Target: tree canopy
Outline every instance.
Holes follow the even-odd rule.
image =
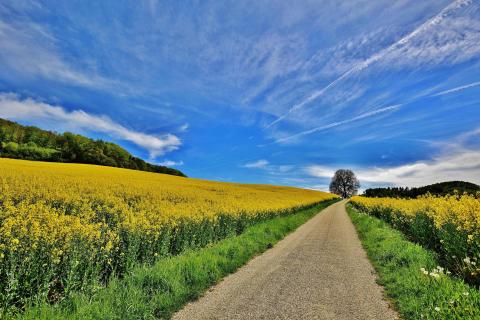
[[[101,140],[94,140],[84,136],[68,132],[61,134],[43,130],[33,126],[23,126],[17,123],[0,118],[0,156],[4,157],[31,160],[80,163],[101,165],[175,175],[180,176],[185,176],[181,171],[171,168],[148,163],[141,159],[133,156],[119,145]]]
[[[346,169],[340,169],[335,172],[334,176],[331,181],[329,188],[331,193],[337,194],[343,198],[347,198],[357,194],[360,184],[352,170]]]

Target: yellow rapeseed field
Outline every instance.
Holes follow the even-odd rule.
[[[462,195],[457,194],[441,197],[428,195],[413,199],[381,198],[370,198],[359,196],[352,197],[351,203],[362,211],[376,216],[385,220],[408,235],[412,239],[438,252],[449,268],[469,281],[480,284],[480,193],[476,196],[466,194]]]
[[[179,252],[184,249],[205,245],[220,238],[240,232],[244,227],[253,222],[337,197],[329,193],[286,187],[224,183],[115,168],[76,164],[48,163],[6,159],[0,160],[0,304],[22,304],[22,299],[33,296],[55,300],[67,291],[82,289],[88,281],[105,280],[113,273],[122,274],[132,263],[153,261],[157,257]]]

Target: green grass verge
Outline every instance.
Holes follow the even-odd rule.
[[[92,296],[81,294],[75,294],[54,305],[42,303],[28,307],[24,313],[18,316],[19,319],[153,319],[167,319],[185,304],[199,296],[226,275],[235,271],[254,256],[263,252],[272,246],[286,235],[304,223],[322,209],[335,202],[334,200],[324,202],[314,207],[289,215],[277,217],[249,227],[241,235],[225,239],[201,249],[191,250],[176,256],[162,259],[150,266],[140,266],[135,268],[122,279],[114,279],[104,288],[100,288],[97,293]]]
[[[364,247],[379,276],[379,283],[384,286],[387,294],[394,303],[401,316],[405,319],[480,319],[480,291],[467,285],[460,279],[448,275],[446,271],[438,273],[438,258],[435,253],[407,240],[402,233],[392,228],[385,222],[379,219],[359,212],[347,204],[347,210],[355,226]],[[425,269],[428,274],[424,273],[421,268]]]

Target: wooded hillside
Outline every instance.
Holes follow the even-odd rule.
[[[167,167],[148,163],[141,159],[133,156],[127,151],[118,145],[113,143],[100,140],[94,140],[81,135],[68,132],[61,134],[54,132],[43,130],[33,126],[23,126],[17,123],[0,118],[0,157],[4,157],[20,159],[45,161],[79,163],[92,164],[116,167],[182,176],[186,176],[181,171]]]
[[[369,197],[384,197],[407,198],[414,198],[429,193],[433,195],[437,195],[442,196],[456,192],[461,194],[466,193],[474,195],[478,192],[480,192],[480,186],[473,183],[461,181],[448,181],[450,182],[445,182],[433,184],[421,187],[412,187],[414,188],[402,187],[372,188],[366,189],[363,195]]]

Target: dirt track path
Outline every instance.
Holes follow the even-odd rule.
[[[396,319],[397,315],[383,298],[382,288],[375,283],[376,278],[372,266],[368,260],[346,211],[343,201],[330,206],[310,220],[265,253],[255,258],[237,272],[227,277],[198,300],[189,304],[172,319],[345,319]]]

